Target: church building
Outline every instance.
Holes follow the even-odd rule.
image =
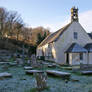
[[[63,27],[57,31],[53,33],[46,37],[46,39],[42,41],[38,47],[37,48],[37,57],[41,58],[43,55],[45,58],[45,60],[53,61],[59,64],[62,64],[77,65],[81,63],[84,64],[92,64],[92,38],[90,37],[91,35],[86,32],[84,28],[83,28],[79,22],[78,13],[78,8],[73,7],[72,9],[71,7],[71,22]]]

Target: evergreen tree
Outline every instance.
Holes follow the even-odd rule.
[[[46,32],[45,31],[43,36],[39,33],[38,32],[37,39],[37,45],[39,45],[47,36]]]
[[[37,35],[37,45],[39,45],[43,39],[43,38],[39,32]]]
[[[47,36],[46,32],[44,32],[43,39],[44,40]]]

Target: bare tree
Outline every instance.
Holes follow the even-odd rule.
[[[6,32],[6,28],[8,17],[8,13],[5,8],[0,8],[0,38],[3,39],[3,35],[4,36]]]
[[[20,20],[21,19],[17,12],[13,11],[11,11],[10,13],[9,11],[8,22],[8,30],[7,34],[9,38],[9,36],[12,37],[14,35],[16,35],[16,29],[18,29],[20,27],[17,25],[21,23]],[[15,26],[16,25],[18,26]]]
[[[19,36],[22,31],[24,25],[22,19],[20,17],[19,19],[15,24],[16,35],[16,39],[19,40]]]

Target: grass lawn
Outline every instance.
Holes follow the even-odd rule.
[[[0,92],[36,92],[35,87],[35,80],[33,75],[26,75],[24,70],[23,67],[9,67],[9,69],[7,70],[2,69],[2,65],[0,65],[0,72],[8,72],[12,74],[14,76],[11,78],[0,80]],[[69,80],[66,84],[66,80],[62,80],[62,78],[60,78],[49,76],[48,77],[47,83],[49,87],[47,90],[41,91],[44,92],[92,92],[92,75],[90,76],[85,76],[77,74],[72,73],[71,76],[70,82]],[[70,70],[65,70],[61,68],[57,68],[59,67],[55,68],[52,69],[56,70],[60,70],[68,72],[73,72]],[[73,79],[76,79],[80,81],[73,81]],[[51,69],[50,67],[49,69]]]

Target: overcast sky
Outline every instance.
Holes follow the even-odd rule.
[[[26,24],[27,24],[27,26],[31,27],[35,27],[40,26],[49,27],[52,32],[56,31],[69,22],[70,22],[70,8],[71,10],[72,6],[75,6],[79,8],[79,21],[84,28],[87,32],[92,32],[92,0],[0,0],[0,7],[4,7],[8,9],[9,10],[19,11],[18,12],[20,15],[21,13],[21,16]]]

